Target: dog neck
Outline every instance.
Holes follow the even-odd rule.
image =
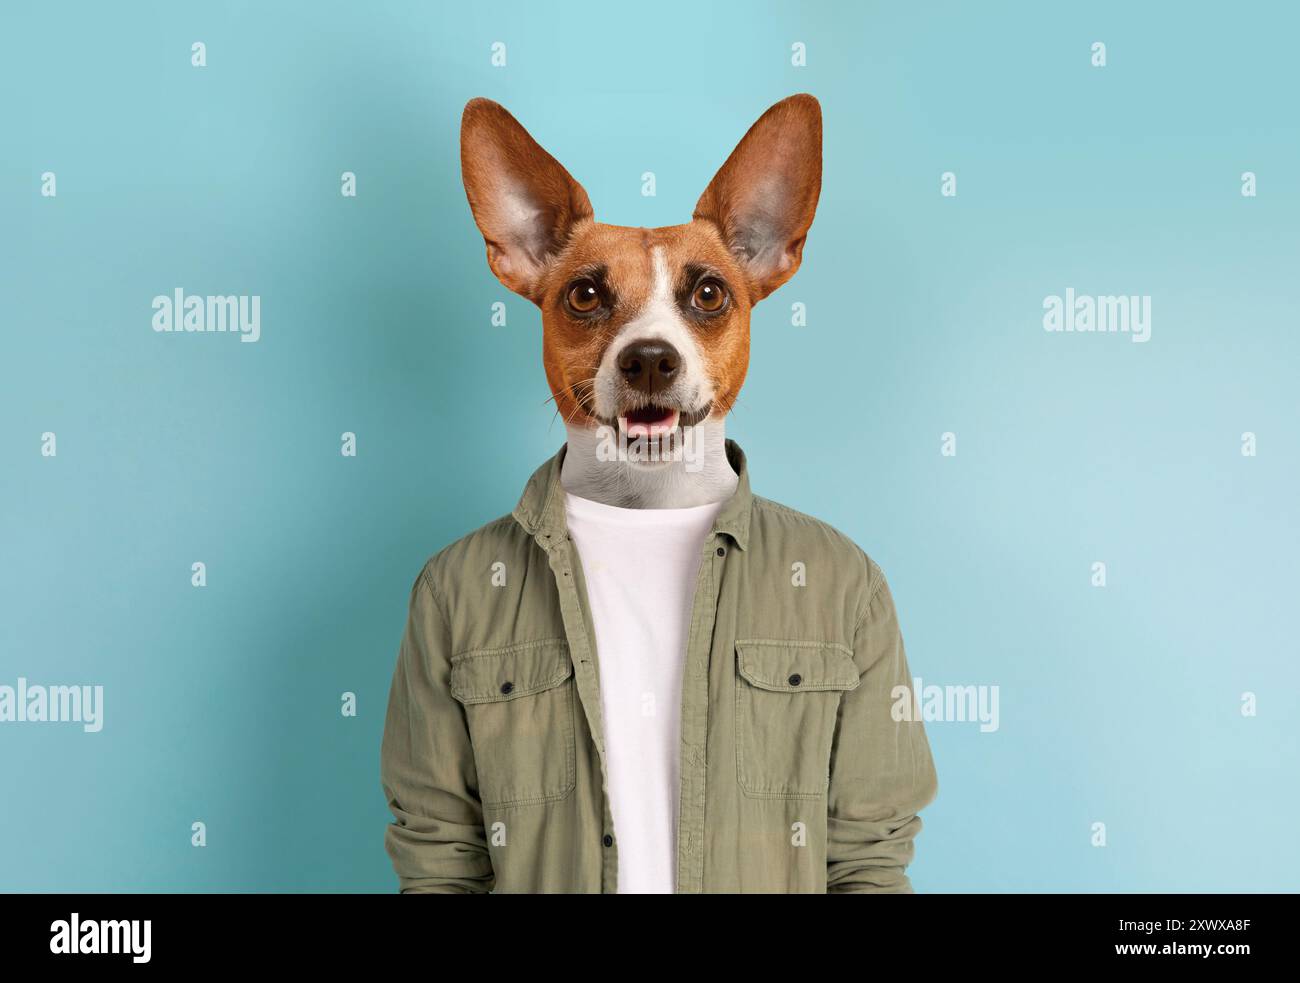
[[[562,487],[569,494],[615,507],[638,509],[686,508],[724,501],[735,492],[739,480],[725,454],[725,420],[709,418],[694,426],[679,459],[646,465],[626,460],[624,455],[610,460],[611,439],[596,428],[567,425],[567,446],[560,477]]]

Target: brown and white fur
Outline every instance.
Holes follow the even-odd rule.
[[[623,227],[596,222],[586,191],[500,104],[476,98],[465,107],[461,135],[462,175],[473,216],[486,241],[489,266],[501,282],[542,309],[543,363],[556,406],[566,425],[568,445],[561,480],[567,492],[611,505],[633,508],[680,508],[720,501],[731,496],[738,480],[724,454],[725,418],[737,399],[748,369],[751,308],[796,273],[819,198],[821,173],[821,114],[817,99],[801,93],[773,105],[753,124],[700,197],[689,224],[654,228]],[[607,451],[613,434],[632,444],[633,452],[611,459]]]

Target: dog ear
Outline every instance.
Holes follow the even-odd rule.
[[[461,162],[463,182],[474,219],[485,240],[489,267],[505,286],[540,305],[540,279],[548,262],[564,244],[574,224],[593,215],[588,195],[560,163],[544,150],[503,106],[490,100],[476,97],[465,106],[461,128]]]
[[[713,222],[749,274],[754,290],[753,302],[761,300],[788,280],[799,267],[805,239],[814,217],[821,185],[821,114],[819,102],[809,94],[797,94],[771,106],[749,129],[698,200],[693,217]]]

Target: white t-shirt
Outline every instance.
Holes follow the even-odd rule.
[[[679,786],[681,687],[692,601],[704,543],[722,503],[677,509],[625,509],[566,494],[567,523],[582,566],[595,630],[606,750],[608,791],[618,850],[618,893],[673,893],[676,888],[676,838]]]

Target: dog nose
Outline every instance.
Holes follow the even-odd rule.
[[[616,358],[617,366],[629,386],[650,395],[667,388],[675,378],[680,365],[680,355],[672,345],[660,340],[642,340],[629,343]]]

